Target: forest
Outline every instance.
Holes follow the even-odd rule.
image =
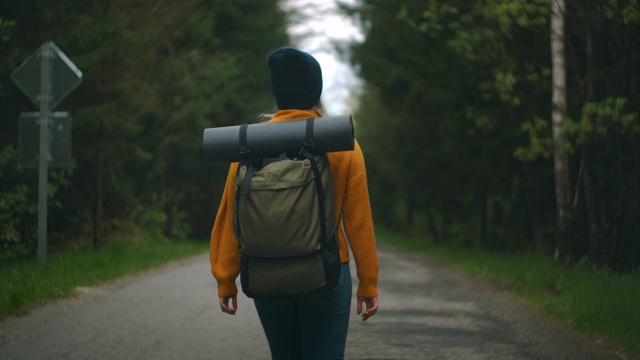
[[[534,251],[547,253],[558,262],[579,263],[625,272],[637,269],[640,262],[640,63],[640,1],[628,0],[412,1],[362,1],[359,6],[343,8],[358,20],[365,32],[365,42],[351,45],[348,55],[365,83],[355,117],[366,158],[373,208],[379,225],[401,232],[421,234],[434,243],[512,252]],[[555,101],[554,56],[560,55],[564,76],[562,102]],[[559,40],[565,50],[552,54],[553,17],[564,19],[563,36]],[[554,111],[562,123],[556,133]]]
[[[401,0],[359,0],[347,3],[338,0],[342,13],[363,29],[364,41],[335,45],[362,80],[362,88],[352,90],[356,134],[365,154],[375,226],[413,235],[438,245],[512,252],[542,252],[559,262],[582,263],[621,272],[636,271],[640,264],[640,2],[636,0]],[[278,0],[185,0],[181,1],[105,0],[10,0],[0,4],[0,260],[34,257],[37,241],[37,171],[18,166],[18,116],[35,108],[10,80],[11,73],[45,41],[53,40],[85,74],[82,83],[55,111],[69,111],[73,122],[73,166],[49,172],[49,249],[57,251],[96,247],[120,237],[208,238],[226,178],[227,166],[205,166],[202,157],[202,129],[257,121],[256,114],[273,110],[265,55],[281,45],[296,45],[286,29],[294,17]]]
[[[175,1],[112,0],[98,1],[72,0],[20,0],[0,2],[0,20],[2,35],[0,62],[0,113],[2,117],[0,124],[0,231],[1,257],[12,258],[33,255],[37,236],[37,170],[20,168],[17,163],[17,119],[22,111],[36,111],[25,96],[9,79],[12,72],[45,41],[53,40],[83,73],[82,84],[54,110],[71,113],[73,165],[69,168],[49,171],[49,250],[99,247],[113,237],[149,235],[176,239],[188,237],[208,238],[226,177],[226,167],[205,167],[202,155],[202,133],[205,128],[255,121],[255,114],[273,109],[265,57],[273,49],[289,42],[286,14],[275,1],[207,1],[197,0]]]

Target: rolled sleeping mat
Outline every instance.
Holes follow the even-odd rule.
[[[287,121],[258,123],[254,124],[211,128],[204,129],[203,142],[204,160],[206,164],[237,162],[244,158],[262,158],[277,157],[284,153],[297,153],[305,146],[309,129],[307,129],[307,119]],[[323,153],[354,150],[354,129],[351,115],[314,118],[312,123],[313,149],[314,153]],[[246,145],[241,140],[241,130],[243,126],[245,133]]]

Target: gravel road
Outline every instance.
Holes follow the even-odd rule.
[[[208,256],[198,256],[98,287],[79,288],[75,297],[48,304],[24,316],[9,319],[0,323],[0,359],[137,359],[269,359],[267,344],[251,301],[239,295],[239,310],[236,316],[225,315],[219,311],[214,281],[210,274]],[[352,317],[346,355],[347,359],[529,359],[596,360],[617,358],[586,338],[561,325],[541,317],[528,307],[486,284],[479,283],[441,264],[421,257],[380,246],[380,310],[376,316],[363,323],[355,314],[355,300],[352,307]]]

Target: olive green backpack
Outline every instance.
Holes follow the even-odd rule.
[[[336,286],[340,271],[340,256],[336,237],[333,184],[327,155],[313,153],[313,119],[308,122],[305,147],[294,154],[283,154],[276,158],[245,159],[240,162],[236,178],[236,196],[234,204],[234,228],[242,255],[241,270],[241,283],[243,292],[249,297],[255,298],[276,297],[289,297],[321,293]],[[246,154],[246,132],[241,129],[240,143]]]

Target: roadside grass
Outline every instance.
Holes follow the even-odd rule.
[[[626,356],[640,357],[640,270],[630,274],[618,274],[602,269],[592,269],[582,264],[572,266],[554,264],[553,259],[537,254],[511,254],[478,250],[469,250],[461,247],[445,246],[437,246],[417,238],[406,237],[384,230],[378,230],[377,235],[380,240],[397,248],[419,253],[441,260],[470,275],[495,284],[532,304],[543,313],[570,325],[579,331],[595,337],[604,344],[625,348]],[[620,354],[623,359],[625,354]]]
[[[17,261],[0,264],[0,320],[12,315],[21,315],[33,308],[48,301],[71,296],[77,287],[96,285],[126,275],[132,274],[158,266],[165,263],[205,252],[209,242],[199,241],[182,241],[154,240],[135,245],[129,244],[111,243],[96,251],[88,251],[52,254],[48,257],[46,265],[42,267],[38,266],[37,261]]]

